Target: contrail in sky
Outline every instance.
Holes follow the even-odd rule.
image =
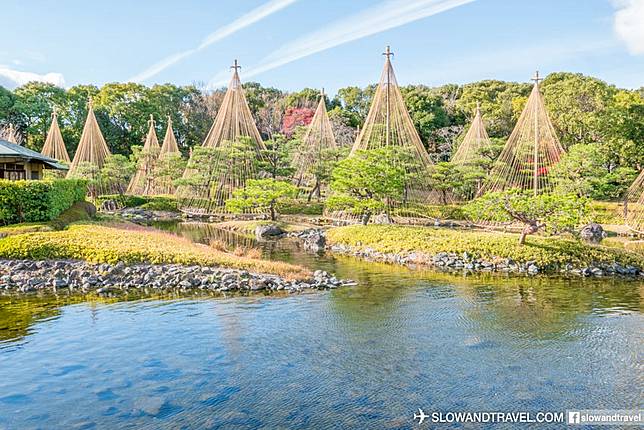
[[[476,0],[387,0],[375,6],[334,22],[321,29],[304,36],[279,48],[261,61],[259,65],[244,71],[244,77],[251,77],[325,50],[424,18],[428,17],[471,2]],[[223,72],[214,76],[208,84],[208,88],[213,89],[226,84],[228,72]]]
[[[130,82],[142,82],[156,75],[167,68],[192,55],[229,36],[283,9],[298,0],[271,0],[256,8],[232,22],[218,29],[204,38],[200,44],[194,48],[176,53],[165,58],[138,74],[129,79]]]

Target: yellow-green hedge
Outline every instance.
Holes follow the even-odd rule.
[[[0,258],[37,260],[62,258],[78,259],[99,263],[114,263],[121,261],[128,263],[148,262],[153,263],[172,263],[220,266],[248,270],[256,272],[277,274],[289,278],[303,278],[309,276],[309,272],[304,268],[286,263],[240,257],[213,249],[203,245],[199,245],[177,236],[129,224],[123,225],[106,226],[90,223],[73,224],[66,230],[61,231],[29,233],[10,236],[0,240]]]
[[[385,253],[406,253],[415,252],[433,255],[443,252],[461,254],[465,252],[476,257],[491,261],[497,258],[510,258],[518,262],[534,261],[541,267],[552,265],[559,266],[569,264],[578,267],[582,267],[594,264],[609,264],[615,262],[625,265],[644,267],[644,256],[628,251],[600,246],[589,245],[578,241],[553,237],[529,236],[526,244],[522,246],[518,244],[518,235],[505,233],[444,229],[438,228],[375,225],[361,226],[356,225],[329,229],[327,233],[328,243],[349,245],[360,249],[369,248]]]

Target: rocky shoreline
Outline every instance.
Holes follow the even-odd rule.
[[[361,249],[341,244],[335,244],[328,247],[330,251],[339,254],[352,256],[371,261],[402,265],[411,267],[422,266],[430,267],[440,271],[464,273],[486,272],[509,273],[531,275],[560,273],[586,277],[616,276],[637,279],[644,279],[644,270],[631,266],[623,266],[617,263],[584,267],[575,267],[569,264],[563,267],[540,267],[535,261],[521,262],[516,262],[508,258],[500,258],[494,261],[487,261],[465,253],[460,255],[443,252],[433,255],[411,252],[406,254],[388,253],[382,253],[370,248]]]
[[[106,296],[114,296],[131,291],[150,293],[175,292],[187,293],[210,292],[223,293],[268,293],[273,292],[298,293],[308,290],[325,290],[356,285],[354,281],[340,280],[324,271],[316,270],[310,280],[286,280],[278,276],[217,267],[189,266],[174,264],[144,264],[126,265],[121,262],[114,264],[94,264],[76,260],[46,260],[38,261],[16,260],[0,260],[0,294],[48,292],[93,293]]]

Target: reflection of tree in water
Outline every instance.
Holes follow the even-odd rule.
[[[230,248],[241,247],[248,248],[255,247],[257,241],[251,236],[245,235],[232,231],[219,228],[215,224],[196,222],[183,222],[174,225],[172,229],[168,227],[168,230],[180,235],[194,242],[207,244],[213,241],[220,241],[227,244]]]
[[[33,326],[44,320],[48,320],[59,317],[64,306],[82,303],[87,303],[91,306],[93,318],[95,306],[99,304],[104,304],[145,299],[169,299],[187,296],[173,293],[148,295],[138,292],[132,292],[113,298],[79,295],[80,294],[60,295],[28,296],[8,296],[0,297],[0,345],[4,342],[17,342],[31,334],[33,330]]]
[[[20,298],[2,297],[0,300],[0,342],[9,341],[17,341],[27,336],[30,332],[30,327],[35,323],[43,319],[48,319],[60,316],[60,308],[65,302],[56,298],[50,301],[34,298]]]
[[[580,317],[594,313],[608,313],[622,310],[641,312],[644,307],[644,285],[625,280],[605,278],[599,279],[512,276],[507,277],[497,274],[480,274],[464,276],[427,270],[411,270],[398,266],[361,261],[348,257],[336,258],[338,264],[332,264],[326,269],[334,272],[340,277],[355,279],[361,285],[332,292],[333,308],[345,319],[359,325],[381,321],[397,313],[407,295],[416,288],[430,289],[432,295],[455,295],[465,300],[466,306],[463,312],[480,329],[490,333],[506,332],[533,339],[541,339],[562,336],[576,328]]]
[[[618,310],[641,311],[643,307],[642,287],[638,288],[632,282],[615,279],[584,279],[576,278],[568,279],[537,277],[533,278],[523,277],[500,278],[493,276],[489,276],[484,279],[454,283],[459,295],[474,302],[474,306],[467,309],[466,314],[472,320],[477,322],[475,326],[487,332],[505,331],[529,339],[539,339],[556,338],[572,333],[582,322],[580,317],[595,313],[609,313]]]
[[[422,272],[410,270],[403,267],[360,260],[349,257],[335,257],[327,269],[340,278],[353,279],[359,284],[355,287],[333,291],[331,301],[334,308],[341,316],[356,323],[366,323],[384,318],[391,314],[396,313],[400,303],[410,291],[409,287],[424,280]]]

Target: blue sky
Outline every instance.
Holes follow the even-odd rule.
[[[212,88],[227,82],[231,60],[239,58],[242,78],[287,90],[325,87],[330,94],[342,86],[355,85],[363,86],[378,80],[384,46],[390,44],[395,53],[394,64],[400,84],[421,83],[431,85],[468,82],[492,78],[527,82],[537,67],[543,74],[564,70],[594,75],[621,87],[636,88],[644,85],[644,0],[331,0],[143,1],[117,0],[90,3],[86,0],[3,0],[3,25],[0,31],[0,84],[11,88],[31,78],[70,85],[134,80],[147,84],[168,82],[179,84],[202,83]]]

